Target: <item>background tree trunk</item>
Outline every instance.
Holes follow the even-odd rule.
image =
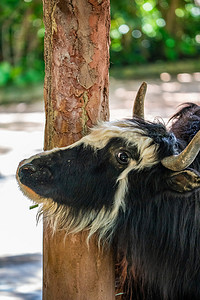
[[[177,32],[177,26],[175,10],[179,7],[180,2],[183,2],[179,0],[172,0],[170,1],[169,2],[169,8],[167,9],[166,16],[166,28],[169,34],[173,36],[176,36]]]
[[[68,145],[80,139],[97,120],[108,120],[109,116],[108,101],[108,82],[110,9],[109,0],[43,0],[44,8],[45,40],[45,82],[44,91],[46,118],[45,137],[45,150]],[[65,232],[59,231],[53,237],[51,230],[44,222],[44,253],[43,266],[44,270],[43,289],[43,300],[50,300],[113,300],[115,295],[114,282],[114,267],[112,255],[109,251],[102,253],[98,248],[95,238],[91,240],[89,250],[86,244],[86,233],[82,233],[65,237]]]

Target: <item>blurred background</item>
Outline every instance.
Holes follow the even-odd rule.
[[[19,161],[42,150],[43,146],[44,117],[43,98],[44,63],[43,58],[43,45],[44,33],[42,0],[7,0],[0,2],[0,195],[1,199],[0,220],[0,298],[5,300],[20,299],[41,300],[42,230],[42,222],[36,223],[37,209],[28,209],[31,204],[22,194],[16,184],[15,173]],[[148,89],[145,106],[147,118],[151,120],[159,116],[166,122],[176,110],[179,104],[190,101],[198,104],[200,88],[200,0],[146,0],[111,0],[111,24],[110,35],[111,39],[110,56],[110,107],[111,119],[130,117],[132,104],[136,91],[142,81],[147,81]]]

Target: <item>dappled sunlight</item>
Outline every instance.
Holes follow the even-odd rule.
[[[118,87],[115,91],[115,95],[118,97],[124,98],[125,94],[127,98],[128,94],[128,91],[124,90],[126,89],[121,87],[119,89]]]
[[[194,84],[195,81],[200,81],[200,72],[196,72],[191,74],[187,73],[181,73],[177,75],[177,81],[172,81],[161,84],[161,88],[162,96],[165,102],[172,106],[177,103],[179,104],[185,102],[198,102],[200,97],[199,90],[200,92],[200,90],[197,84],[195,87],[195,91],[192,90],[192,83]],[[160,76],[160,77],[162,81],[162,76]]]
[[[32,155],[37,152],[42,151],[43,143],[44,114],[40,112],[34,113],[0,113],[0,191],[1,199],[0,222],[0,238],[1,242],[0,251],[0,292],[2,299],[41,299],[42,273],[41,264],[42,242],[42,222],[36,223],[37,209],[30,210],[29,208],[32,202],[23,195],[19,188],[15,178],[15,175],[18,164],[21,160]]]
[[[9,129],[12,130],[21,130],[24,126],[26,122],[26,131],[35,131],[36,129],[41,127],[41,123],[45,124],[44,123],[44,114],[42,113],[36,112],[38,113],[3,113],[1,114],[0,123],[1,128],[5,128],[4,127],[8,128],[8,123],[9,125]]]
[[[10,299],[8,300],[15,299],[38,299],[36,300],[42,299],[41,291],[42,287],[42,271],[41,267],[42,263],[42,258],[40,254],[27,254],[23,255],[0,258],[0,298],[5,299]]]
[[[130,107],[130,101],[133,101],[134,97],[135,98],[137,91],[134,91],[128,90],[124,88],[117,88],[115,92],[115,96],[119,98],[121,98],[121,100],[123,104],[123,109],[129,109]]]
[[[28,157],[42,150],[43,140],[44,117],[42,113],[19,114],[11,113],[1,113],[0,124],[0,150],[3,149],[0,156],[0,189],[1,199],[0,222],[0,226],[3,230],[0,231],[0,238],[1,242],[0,253],[0,257],[4,256],[19,255],[26,253],[42,253],[42,223],[40,222],[36,226],[36,219],[37,209],[29,211],[29,206],[33,203],[23,195],[19,189],[15,177],[16,170],[19,162],[26,157]]]
[[[200,72],[196,72],[192,73],[180,73],[176,75],[176,78],[178,82],[183,83],[189,83],[195,81],[200,81]],[[165,82],[168,82],[172,80],[173,82],[174,75],[173,77],[170,73],[164,72],[160,74],[160,79]]]
[[[167,82],[171,80],[171,75],[169,73],[165,72],[164,72],[160,74],[160,78],[162,81],[166,81]]]
[[[28,107],[22,105],[17,107],[17,112],[0,112],[0,191],[1,197],[0,226],[4,229],[0,231],[0,238],[1,242],[0,253],[0,292],[4,299],[11,299],[13,294],[19,299],[24,299],[30,295],[36,295],[34,299],[40,299],[41,295],[41,266],[39,261],[34,261],[31,267],[30,256],[27,257],[27,263],[21,263],[17,264],[18,258],[13,263],[12,265],[7,264],[4,268],[2,260],[4,256],[12,258],[14,256],[22,256],[33,253],[42,253],[42,221],[36,226],[36,219],[37,209],[29,210],[29,206],[33,203],[24,196],[19,189],[15,178],[15,174],[18,164],[22,159],[27,158],[36,153],[42,151],[44,136],[44,114],[40,111],[37,112],[27,111]],[[198,103],[200,87],[199,88],[200,73],[196,72],[191,75],[193,80],[190,82],[184,82],[172,76],[166,78],[166,74],[160,77],[162,79],[150,79],[146,80],[148,85],[145,106],[145,115],[147,120],[153,120],[160,117],[166,123],[170,116],[175,113],[178,105],[184,102],[192,101]],[[137,91],[143,80],[118,80],[111,78],[110,83],[110,120],[131,117],[133,104]]]
[[[200,100],[200,96],[199,93],[170,93],[164,92],[162,95],[164,100],[169,103],[169,105],[173,106],[173,108],[176,104],[176,103],[180,104],[184,102],[198,102]]]
[[[171,93],[176,91],[180,91],[181,87],[181,85],[177,82],[168,82],[170,83],[165,83],[161,84],[161,87],[162,91],[171,92]]]
[[[36,219],[37,209],[29,210],[29,206],[32,205],[32,202],[24,196],[19,189],[16,181],[14,176],[11,176],[0,179],[1,208],[0,213],[0,228],[2,228],[0,231],[0,238],[1,242],[0,251],[0,256],[11,255],[17,255],[25,253],[33,253],[37,252],[41,253],[42,249],[42,222],[36,223]]]
[[[160,94],[161,92],[161,90],[160,83],[156,83],[156,80],[155,83],[151,79],[150,83],[148,80],[147,83],[148,83],[147,96],[148,96],[152,94]]]
[[[145,101],[145,119],[152,121],[156,119],[162,120],[167,124],[168,119],[176,112],[178,106],[185,101],[199,103],[200,91],[200,65],[199,60],[200,38],[199,26],[200,18],[200,0],[185,0],[182,4],[177,1],[138,0],[134,1],[75,1],[68,3],[64,1],[54,1],[12,0],[14,1],[0,1],[1,19],[0,67],[0,197],[1,204],[0,217],[0,300],[42,300],[42,277],[41,262],[43,230],[42,218],[38,225],[36,219],[38,209],[28,209],[33,203],[21,192],[15,178],[16,170],[20,161],[42,151],[44,143],[44,128],[45,122],[43,97],[45,98],[48,124],[53,126],[52,116],[56,122],[52,132],[58,133],[57,138],[63,140],[68,126],[60,126],[62,117],[66,112],[73,117],[78,110],[84,133],[86,125],[96,122],[96,113],[102,118],[107,105],[107,97],[109,91],[110,120],[132,117],[133,103],[139,87],[147,76],[147,93]],[[106,73],[110,62],[110,74],[115,74],[116,78],[129,78],[129,80],[110,79],[110,88],[108,92],[108,78]],[[93,92],[100,98],[90,102]],[[72,285],[73,291],[79,293],[79,287]],[[102,8],[106,16],[98,14]],[[64,104],[67,100],[71,101],[69,106]],[[104,41],[102,45],[97,45],[98,41]],[[80,131],[78,127],[71,135]],[[76,106],[73,97],[78,99]],[[85,8],[88,2],[89,9]],[[109,112],[105,111],[106,118]],[[66,22],[69,18],[72,22]],[[45,85],[43,90],[44,76]]]
[[[43,134],[41,134],[41,131],[28,132],[26,131],[15,131],[3,129],[1,131],[0,149],[9,149],[4,153],[0,155],[0,174],[4,176],[14,176],[19,162],[26,157],[34,154],[34,153],[42,151],[43,139]],[[7,126],[10,127],[15,125],[9,125]]]
[[[166,120],[174,114],[180,104],[184,102],[192,102],[199,103],[200,95],[200,85],[199,87],[200,73],[196,72],[191,74],[181,73],[176,76],[178,77],[172,76],[167,73],[162,73],[160,77],[162,79],[150,79],[146,80],[148,85],[147,88],[147,93],[145,103],[145,114],[149,119],[153,120],[155,116],[160,116]],[[111,112],[111,118],[130,117],[134,98],[140,85],[143,80],[131,81],[114,80],[113,81],[111,77],[110,96],[111,100],[110,104]],[[192,78],[192,82],[185,82],[191,78]]]
[[[195,72],[194,74],[193,72],[193,77],[196,81],[200,81],[200,72]]]
[[[177,80],[180,82],[184,82],[182,83],[187,82],[192,82],[193,78],[193,76],[191,74],[187,73],[181,73],[177,75]]]

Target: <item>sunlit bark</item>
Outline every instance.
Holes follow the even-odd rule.
[[[109,57],[109,31],[110,21],[108,0],[69,0],[53,1],[44,0],[45,46],[45,81],[44,92],[46,116],[45,143],[45,150],[68,145],[80,139],[97,120],[108,120],[109,116],[108,103],[108,79]],[[61,231],[52,236],[51,228],[47,227],[44,220],[44,266],[43,299],[48,300],[58,299],[81,300],[114,300],[114,271],[112,255],[108,250],[105,254],[99,250],[95,238],[91,240],[89,250],[86,244],[86,234],[82,233],[65,238],[65,233]]]

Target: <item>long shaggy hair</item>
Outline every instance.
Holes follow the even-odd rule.
[[[136,196],[132,190],[128,201],[132,202],[126,214],[120,216],[117,230],[115,244],[117,257],[116,261],[120,261],[119,265],[121,276],[119,282],[123,285],[122,289],[124,293],[122,299],[168,299],[172,300],[195,299],[200,299],[200,290],[199,286],[200,278],[200,210],[199,191],[183,195],[167,192],[153,196],[149,192],[148,186],[154,186],[153,179],[157,174],[157,170],[153,170],[146,178],[145,174],[139,174],[141,180],[143,180],[143,186]]]
[[[161,162],[164,158],[179,153],[183,144],[188,142],[175,137],[173,129],[169,133],[163,124],[147,122],[137,117],[131,120],[103,123],[94,128],[90,134],[71,146],[46,152],[32,157],[22,162],[19,166],[17,173],[17,178],[22,191],[29,197],[41,205],[44,216],[55,230],[64,229],[67,233],[87,230],[90,238],[95,232],[99,238],[99,242],[106,242],[113,246],[118,270],[118,289],[122,294],[122,299],[131,300],[179,300],[200,299],[200,264],[199,260],[200,244],[200,201],[198,188],[200,179],[196,170],[188,169],[178,172],[172,171],[164,167]],[[181,115],[176,115],[177,121],[181,121]]]
[[[178,141],[180,149],[182,150],[187,145],[200,129],[200,106],[196,104],[187,102],[181,105],[181,107],[179,111],[171,117],[169,121],[173,122],[172,123],[170,130],[170,131],[174,133]],[[200,155],[198,155],[195,160],[191,167],[193,167],[197,170],[200,171]]]

